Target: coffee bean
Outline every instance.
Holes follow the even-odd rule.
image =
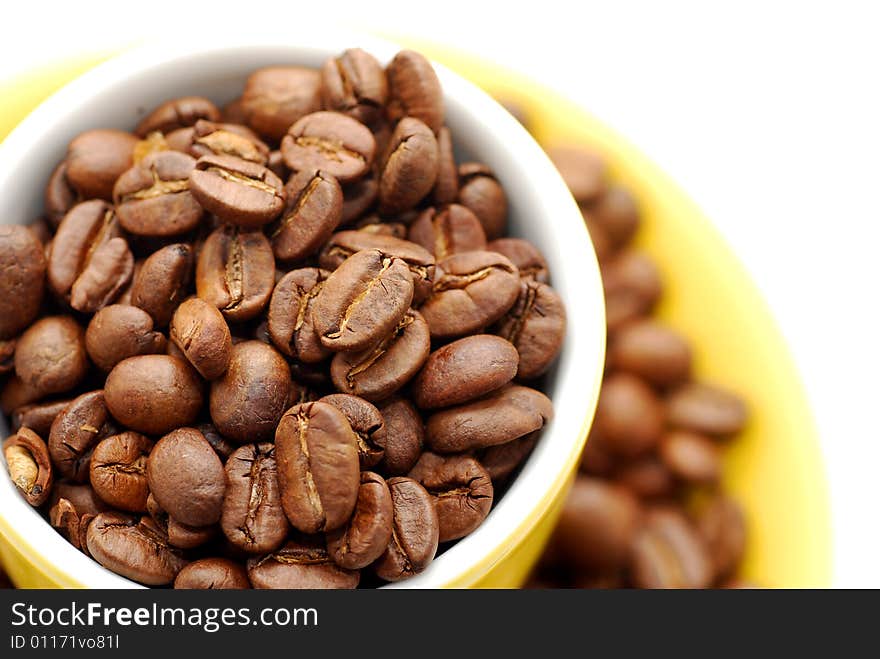
[[[382,555],[391,539],[393,514],[391,494],[385,480],[377,474],[364,470],[360,476],[361,482],[358,493],[355,511],[347,525],[329,533],[327,537],[327,547],[329,555],[338,566],[348,569],[355,570],[367,567]]]
[[[99,390],[83,394],[75,399],[57,416],[52,424],[48,437],[48,445],[52,460],[60,475],[79,481],[88,481],[91,456],[94,448],[101,440],[114,432],[105,401],[104,392]]]
[[[5,414],[9,414],[15,409],[19,407],[37,402],[44,394],[36,388],[23,382],[19,377],[13,374],[7,380],[0,390],[0,410]]]
[[[54,168],[44,191],[44,206],[47,217],[52,228],[56,229],[67,212],[80,200],[77,192],[71,185],[67,178],[67,160],[63,160]]]
[[[287,536],[289,524],[282,508],[277,473],[275,446],[269,443],[243,445],[228,458],[225,466],[227,487],[222,509],[221,526],[226,537],[233,545],[250,554],[257,554],[271,552],[279,548]]]
[[[385,452],[381,467],[383,472],[392,475],[403,475],[408,473],[416,463],[422,452],[424,441],[424,424],[417,410],[407,398],[395,398],[381,405],[379,409],[385,422],[386,428]]]
[[[129,428],[146,434],[161,435],[180,427],[192,424],[200,412],[203,401],[203,385],[195,371],[180,359],[164,355],[143,355],[129,358],[117,364],[107,377],[104,393],[107,406],[114,418]]]
[[[291,125],[304,116],[320,109],[321,103],[321,85],[320,74],[314,70],[294,66],[284,67],[279,66],[263,68],[252,73],[247,80],[241,100],[241,109],[246,124],[266,139],[273,141],[281,140]]]
[[[225,463],[229,456],[237,449],[237,445],[234,445],[221,435],[213,425],[209,423],[199,423],[197,428],[205,437],[208,442],[223,462]]]
[[[286,407],[291,381],[290,370],[284,359],[274,348],[259,341],[246,341],[232,346],[228,369],[222,377],[212,382],[210,394],[210,409],[211,419],[218,431],[231,440],[241,443],[266,440],[272,437]]]
[[[36,389],[42,395],[66,392],[75,387],[85,377],[88,366],[85,346],[84,331],[71,316],[52,316],[41,319],[29,327],[17,341],[15,355],[15,369],[18,376],[24,383]]]
[[[114,186],[113,195],[120,224],[127,231],[135,235],[155,237],[176,236],[192,230],[198,226],[204,211],[190,190],[189,178],[197,161],[188,155],[174,151],[161,151],[149,155],[121,175]]]
[[[430,336],[426,322],[417,311],[410,309],[392,332],[376,345],[360,352],[337,353],[333,358],[330,371],[333,382],[338,390],[360,396],[371,401],[380,401],[386,399],[407,384],[417,373],[428,357],[430,349]]]
[[[108,510],[107,504],[97,496],[92,487],[88,484],[80,484],[65,482],[57,482],[54,487],[50,501],[50,505],[55,505],[62,499],[68,500],[76,510],[77,514],[81,516],[88,514],[96,515],[101,512]]]
[[[482,524],[488,514],[493,502],[493,487],[488,473],[474,458],[467,456],[441,456],[427,451],[421,457],[408,476],[420,483],[433,498],[437,512],[439,527],[439,542],[445,542],[461,538],[469,534]]]
[[[207,155],[200,158],[190,174],[189,183],[193,196],[204,209],[214,214],[222,220],[246,228],[257,228],[271,221],[281,213],[285,202],[283,183],[274,173],[263,165],[227,155]]]
[[[430,62],[421,54],[407,49],[398,53],[387,67],[386,72],[389,90],[389,98],[387,110],[389,118],[394,122],[407,117],[413,117],[422,121],[435,133],[439,131],[443,125],[444,119],[443,94],[439,80]]]
[[[0,340],[0,376],[14,372],[14,358],[16,342],[15,340]]]
[[[452,453],[480,449],[510,441],[542,428],[553,416],[552,404],[546,396],[537,390],[515,385],[508,385],[479,400],[434,413],[426,422],[426,440],[433,451],[440,453]]]
[[[456,253],[486,249],[486,237],[480,222],[472,212],[463,206],[455,204],[439,209],[429,208],[422,212],[409,229],[408,236],[410,240],[423,246],[439,260]]]
[[[386,438],[386,431],[383,418],[378,409],[367,401],[357,396],[346,394],[331,394],[318,400],[332,405],[341,411],[346,417],[356,437],[358,452],[361,468],[366,469],[373,467],[381,461],[384,455],[384,449]]]
[[[507,237],[494,240],[487,244],[486,249],[501,254],[509,259],[516,267],[521,278],[525,280],[532,280],[542,283],[548,284],[550,280],[549,269],[545,258],[533,244],[523,239]]]
[[[689,378],[691,369],[692,351],[686,340],[675,331],[655,321],[647,320],[631,322],[616,332],[609,346],[608,359],[615,369],[626,371],[644,379],[657,387],[665,387],[680,384]]]
[[[67,499],[61,498],[49,508],[49,522],[52,527],[77,549],[81,547],[79,530],[80,526],[80,516],[77,512],[75,506]]]
[[[219,309],[199,298],[190,298],[182,303],[175,312],[171,322],[169,333],[171,339],[184,354],[190,363],[205,380],[213,380],[221,377],[228,367],[232,349],[232,337],[228,326]]]
[[[138,355],[162,353],[166,348],[166,340],[163,334],[154,330],[154,321],[147,312],[135,306],[121,305],[110,305],[97,312],[89,323],[85,335],[85,347],[92,362],[102,370],[108,372],[117,364],[127,358]]]
[[[323,345],[333,351],[358,351],[376,343],[391,332],[403,318],[413,299],[413,280],[407,264],[400,258],[386,255],[375,249],[359,251],[350,257],[335,271],[326,280],[312,307],[313,323]]]
[[[404,117],[395,127],[381,164],[381,173],[379,183],[379,212],[385,216],[398,214],[415,208],[430,192],[434,186],[437,178],[439,165],[439,151],[437,141],[431,129],[416,117]]]
[[[216,523],[220,520],[226,485],[226,479],[223,465],[211,446],[200,432],[193,428],[179,428],[161,438],[150,453],[146,466],[146,474],[151,492],[160,506],[176,519],[185,524],[198,527]]]
[[[645,315],[651,311],[662,293],[662,286],[659,273],[653,262],[645,255],[632,250],[627,250],[603,264],[602,271],[603,282],[606,299],[606,323],[611,334],[627,322]]]
[[[305,116],[292,125],[281,143],[281,150],[286,164],[294,171],[321,170],[331,175],[343,183],[355,180],[364,176],[372,165],[376,149],[375,139],[366,126],[349,116],[336,112],[319,111]]]
[[[316,298],[330,272],[316,268],[303,268],[288,272],[276,285],[272,294],[268,312],[268,332],[273,344],[284,354],[307,363],[316,363],[324,360],[331,353],[321,343],[315,330],[311,311]]]
[[[343,186],[343,199],[341,224],[347,224],[356,220],[366,213],[373,205],[378,197],[378,178],[371,172],[359,179]]]
[[[153,442],[141,434],[129,431],[105,438],[95,446],[90,463],[90,482],[96,494],[105,502],[114,508],[130,512],[146,512],[146,501],[150,492],[146,475],[147,457],[153,447]]]
[[[259,231],[245,231],[226,224],[212,232],[203,246],[196,266],[196,288],[199,297],[217,307],[230,322],[241,322],[252,319],[259,314],[268,303],[274,286],[274,258],[269,240]]]
[[[113,512],[104,512],[95,517],[88,526],[87,545],[90,555],[106,568],[122,576],[146,585],[160,586],[171,583],[187,562],[179,551],[169,546],[167,536],[147,517],[139,517]]]
[[[540,438],[540,432],[534,432],[509,442],[489,447],[478,452],[476,456],[480,464],[486,471],[492,482],[497,485],[508,478],[529,456]]]
[[[356,503],[359,481],[357,439],[344,414],[331,404],[320,402],[297,405],[286,412],[278,425],[275,438],[279,483],[283,508],[292,525],[305,534],[334,530],[345,524],[352,515]]]
[[[38,314],[44,293],[44,277],[47,267],[42,244],[30,229],[18,225],[0,226],[0,289],[0,340],[12,338],[32,323]]]
[[[274,254],[277,259],[285,261],[299,260],[312,255],[328,240],[342,219],[343,191],[335,178],[323,172],[314,170],[302,170],[292,177],[285,188],[287,201],[278,226],[273,229],[271,236]]]
[[[641,511],[637,500],[623,488],[597,479],[582,476],[577,478],[566,501],[553,537],[554,548],[558,551],[561,559],[581,570],[592,570],[599,569],[612,570],[624,567],[629,562],[631,546],[639,530]]]
[[[599,226],[615,249],[629,244],[640,225],[639,209],[633,196],[625,189],[618,186],[612,186],[596,200],[586,206],[585,212],[593,223]]]
[[[180,136],[181,141],[186,141],[185,151],[196,158],[211,155],[222,155],[231,156],[272,168],[269,164],[270,154],[270,149],[253,131],[245,126],[232,123],[216,123],[208,121],[199,120],[188,133]]]
[[[509,260],[499,254],[483,251],[476,251],[452,255],[437,264],[432,296],[424,303],[420,310],[430,327],[432,338],[453,338],[477,332],[498,320],[513,306],[519,293],[520,282],[517,270]]]
[[[609,450],[620,455],[631,458],[650,451],[657,443],[663,430],[665,412],[662,404],[656,395],[643,381],[624,373],[619,373],[606,377],[600,395],[594,421],[595,430]]]
[[[693,383],[684,385],[673,392],[666,402],[670,425],[675,427],[718,437],[727,437],[741,432],[745,427],[748,417],[748,412],[744,401],[735,395],[712,385]]]
[[[16,408],[12,413],[11,417],[13,433],[23,426],[32,430],[41,437],[48,437],[52,424],[57,416],[64,410],[71,401],[67,398],[55,401],[36,403]]]
[[[142,138],[155,131],[166,133],[183,127],[192,126],[199,120],[220,121],[220,112],[210,100],[197,96],[187,96],[166,101],[151,111],[138,125],[134,132]]]
[[[151,493],[147,498],[146,508],[152,519],[162,530],[167,536],[169,545],[178,549],[194,549],[206,544],[216,537],[218,530],[217,525],[197,526],[191,526],[183,523],[168,514],[159,504],[155,497]]]
[[[133,280],[131,292],[131,304],[145,310],[153,319],[156,327],[164,327],[168,325],[176,308],[186,296],[192,282],[193,266],[195,259],[192,247],[185,244],[172,244],[158,250],[147,258]]]
[[[346,114],[366,124],[374,121],[380,117],[388,98],[388,87],[384,70],[375,57],[358,48],[347,50],[337,57],[328,58],[321,69],[321,88],[323,104],[325,108]]]
[[[438,171],[433,192],[433,200],[435,204],[441,205],[451,204],[457,200],[459,192],[459,181],[458,170],[454,155],[454,148],[450,130],[444,125],[437,134],[438,152]]]
[[[669,508],[662,508],[649,511],[642,528],[635,537],[632,550],[632,578],[635,585],[641,588],[705,588],[710,585],[713,574],[711,560],[701,538],[680,512]]]
[[[467,402],[496,390],[511,381],[516,374],[519,355],[511,343],[496,336],[481,334],[463,338],[441,347],[431,354],[413,384],[412,393],[414,402],[422,409],[440,408]]]
[[[735,501],[724,496],[716,496],[700,510],[697,520],[697,529],[707,548],[712,561],[716,580],[730,576],[742,559],[746,549],[746,525],[743,511]]]
[[[118,130],[89,130],[78,135],[69,144],[66,159],[66,178],[83,200],[97,198],[109,201],[112,199],[113,186],[120,175],[133,165],[133,152],[138,140],[134,135]]]
[[[330,557],[325,547],[313,540],[297,541],[289,541],[283,548],[263,557],[248,560],[248,576],[254,588],[261,589],[355,589],[359,582],[359,573],[339,567]]]
[[[500,238],[507,230],[508,201],[503,188],[489,168],[479,163],[463,163],[459,168],[458,173],[460,182],[457,200],[459,204],[471,210],[481,223],[488,239],[493,240]]]
[[[521,284],[519,297],[511,309],[501,320],[494,329],[499,335],[513,344],[520,355],[517,377],[522,380],[530,380],[545,374],[561,352],[566,330],[566,317],[565,306],[561,298],[550,286],[534,281],[523,280]]]
[[[31,506],[37,507],[43,504],[49,497],[53,482],[53,468],[45,442],[29,428],[21,428],[3,442],[3,450],[10,479]]]
[[[92,313],[113,302],[130,280],[133,273],[134,261],[126,240],[122,237],[117,217],[111,206],[103,201],[92,200],[76,205],[63,219],[53,240],[51,249],[48,256],[47,275],[48,284],[55,294],[68,301],[74,309],[87,313]]]
[[[595,153],[584,148],[565,146],[557,146],[547,150],[548,154],[565,181],[576,201],[580,203],[587,203],[596,199],[605,192],[607,184],[606,178],[607,174],[605,162]]]
[[[223,558],[206,558],[191,562],[180,571],[174,581],[174,589],[220,589],[224,590],[237,589],[250,589],[246,571],[243,566],[231,560]]]
[[[665,466],[676,476],[684,480],[696,483],[715,483],[720,476],[721,468],[719,450],[713,441],[702,435],[684,431],[673,431],[664,435],[658,446],[658,454]]]
[[[659,499],[672,496],[678,484],[675,477],[665,464],[654,455],[650,454],[633,460],[628,461],[616,470],[614,476],[615,482],[626,488],[635,495],[643,499]]]
[[[425,570],[435,556],[439,541],[439,521],[436,508],[430,494],[415,480],[405,477],[395,477],[388,480],[387,484],[391,493],[393,514],[391,539],[380,558],[373,564],[376,575],[387,581],[398,581],[415,575]]]

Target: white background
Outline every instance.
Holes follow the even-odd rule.
[[[880,367],[878,302],[880,218],[880,93],[878,24],[871,3],[691,2],[534,2],[438,2],[235,2],[79,2],[6,4],[0,46],[0,78],[82,51],[101,51],[145,38],[164,38],[191,31],[258,30],[295,40],[298,31],[335,21],[349,28],[404,34],[450,44],[511,66],[569,94],[637,145],[681,184],[723,232],[769,301],[799,365],[819,423],[831,486],[835,540],[835,583],[840,586],[880,586],[880,429]]]

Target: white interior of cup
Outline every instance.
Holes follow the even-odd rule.
[[[445,95],[447,121],[460,155],[487,163],[494,170],[509,197],[511,235],[523,237],[537,245],[549,261],[553,285],[566,303],[569,322],[567,336],[558,364],[547,379],[547,393],[553,400],[557,414],[515,482],[479,529],[438,557],[422,575],[398,584],[405,587],[441,587],[478,565],[489,552],[514,541],[524,520],[560,478],[592,411],[592,396],[603,371],[604,317],[602,289],[594,253],[577,208],[560,177],[538,145],[506,111],[478,88],[442,67],[437,67]],[[247,74],[259,67],[278,64],[320,65],[326,58],[358,45],[387,63],[399,49],[396,45],[366,37],[338,32],[319,34],[311,30],[287,43],[234,43],[191,42],[138,48],[105,63],[69,84],[41,105],[0,146],[0,223],[28,223],[42,213],[44,185],[55,164],[64,156],[68,141],[80,131],[101,126],[131,129],[147,110],[167,99],[184,95],[203,95],[222,105],[239,95]],[[74,548],[16,493],[5,469],[0,469],[0,514],[16,532],[12,540],[24,555],[40,556],[87,588],[138,587],[132,582],[110,572]],[[6,422],[0,419],[0,434],[7,435]]]

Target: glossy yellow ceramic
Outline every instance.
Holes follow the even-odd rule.
[[[666,175],[625,141],[579,107],[535,83],[472,58],[419,44],[421,50],[503,99],[510,100],[525,111],[530,126],[542,143],[573,142],[593,147],[607,157],[613,177],[635,192],[643,209],[644,225],[638,244],[657,260],[668,289],[658,313],[664,320],[689,336],[697,347],[696,374],[745,395],[754,413],[748,430],[726,454],[725,485],[747,509],[750,535],[743,577],[759,585],[773,587],[820,587],[829,585],[831,540],[826,483],[814,424],[796,369],[765,305],[744,270],[705,217]],[[507,539],[507,546],[493,551],[482,565],[448,585],[462,587],[509,587],[521,584],[547,540],[569,484],[562,481],[549,490],[545,515],[524,522],[518,535]],[[98,55],[40,71],[10,82],[0,93],[5,101],[0,113],[0,140],[44,97],[103,58]],[[0,538],[0,555],[13,579],[22,587],[77,586],[76,578],[38,556],[21,556]]]

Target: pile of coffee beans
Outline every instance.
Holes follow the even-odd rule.
[[[2,446],[12,482],[66,539],[105,567],[142,584],[186,588],[351,588],[404,579],[423,571],[439,551],[478,528],[553,414],[552,402],[536,387],[559,353],[565,332],[566,314],[540,251],[522,239],[505,237],[508,208],[504,190],[486,164],[456,162],[438,77],[426,58],[403,50],[385,67],[363,50],[351,49],[315,70],[293,66],[266,67],[249,75],[241,97],[222,109],[198,96],[171,99],[149,112],[131,133],[97,128],[76,136],[47,182],[44,217],[30,226],[0,226],[0,405],[14,432]]]
[[[714,386],[692,380],[693,348],[683,335],[650,316],[663,291],[660,273],[650,258],[631,244],[640,224],[638,203],[627,190],[609,182],[603,158],[588,150],[567,146],[547,150],[580,206],[599,258],[605,290],[608,339],[606,370],[596,414],[577,477],[553,537],[529,586],[533,587],[606,588],[695,588],[743,586],[735,576],[747,541],[744,515],[737,503],[724,494],[721,484],[721,448],[743,430],[747,421],[747,407],[739,397]]]

